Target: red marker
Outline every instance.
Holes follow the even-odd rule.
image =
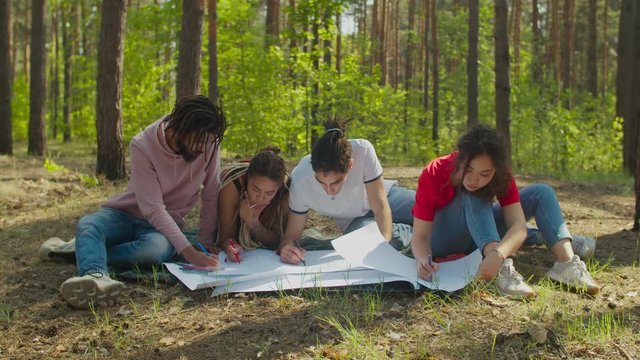
[[[238,263],[240,263],[241,259],[240,260],[240,255],[237,249],[233,240],[234,239],[229,239],[229,242],[232,248],[235,252],[236,258]]]

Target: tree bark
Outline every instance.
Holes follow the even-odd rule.
[[[609,2],[608,0],[604,0],[604,6],[603,23],[602,36],[603,40],[602,45],[602,61],[601,92],[601,96],[603,107],[606,101],[606,97],[608,77],[608,55],[609,51],[608,34],[608,12]]]
[[[336,65],[335,63],[336,72],[339,73],[341,72],[341,68],[342,46],[341,23],[341,15],[340,13],[336,13],[336,32],[337,30],[336,39]]]
[[[634,71],[634,24],[636,15],[639,6],[635,0],[623,0],[621,5],[618,38],[618,56],[616,90],[616,115],[624,119],[623,124],[623,167],[634,174],[636,162],[635,159],[637,144],[638,123],[632,121],[633,117],[633,113],[632,109],[635,102],[633,96],[634,79],[631,75]]]
[[[541,35],[540,30],[539,19],[538,0],[532,0],[532,17],[531,21],[532,27],[532,49],[533,47],[532,56],[533,60],[531,65],[532,69],[532,78],[534,82],[539,85],[542,84],[542,71],[541,60],[542,58],[540,53],[541,51]]]
[[[13,154],[12,121],[12,116],[11,101],[12,97],[11,54],[11,1],[4,0],[0,2],[0,154],[10,155]]]
[[[513,24],[513,37],[512,35],[513,43],[513,55],[514,59],[513,64],[513,68],[514,74],[518,75],[520,71],[519,62],[520,64],[520,54],[521,32],[522,4],[522,0],[514,0],[513,3],[513,11],[512,9],[514,19]]]
[[[421,126],[426,127],[427,123],[427,116],[429,100],[429,67],[430,63],[429,58],[430,52],[429,32],[430,22],[430,0],[423,0],[424,20],[424,39],[423,37],[424,46],[423,83],[423,89],[422,103],[424,111],[424,115],[421,121]]]
[[[511,154],[510,127],[510,91],[509,68],[509,45],[507,29],[508,29],[508,9],[507,0],[495,0],[495,80],[496,127],[498,132],[503,136],[507,152]]]
[[[589,18],[587,23],[588,25],[588,38],[587,61],[587,86],[588,90],[594,98],[598,96],[598,86],[597,55],[597,0],[589,0]]]
[[[63,95],[63,142],[71,142],[71,119],[72,97],[72,83],[73,79],[72,64],[72,58],[74,46],[74,40],[73,31],[64,24],[68,23],[72,24],[72,12],[70,8],[71,4],[63,4],[63,22],[62,31],[63,53],[63,74],[64,78]]]
[[[56,9],[51,9],[51,40],[53,49],[52,53],[51,70],[51,88],[50,92],[52,113],[51,114],[51,124],[52,138],[57,140],[58,128],[58,118],[59,88],[59,70],[58,61],[60,52],[59,51],[58,31],[59,7],[54,8]]]
[[[280,4],[280,0],[267,0],[266,26],[265,47],[268,47],[272,45],[277,45],[279,41],[279,30],[280,26],[279,22]]]
[[[479,25],[479,7],[478,0],[469,0],[468,4],[469,10],[468,44],[467,65],[467,101],[468,111],[467,128],[471,128],[479,123],[478,114],[478,47]]]
[[[573,29],[573,0],[564,0],[563,23],[563,32],[565,37],[562,43],[561,51],[562,65],[562,90],[565,91],[572,88],[571,79],[573,56],[572,57],[573,43],[573,35],[572,37]]]
[[[29,18],[31,1],[26,1],[25,4],[23,34],[24,39],[23,46],[24,51],[23,60],[23,71],[25,78],[27,82],[29,81],[30,71],[29,67],[30,61],[30,36],[31,32],[30,23],[30,16]]]
[[[432,0],[431,3],[432,7],[431,12],[431,37],[433,61],[432,70],[432,84],[433,88],[432,92],[433,96],[432,104],[432,121],[433,125],[432,130],[432,140],[437,147],[437,142],[439,138],[439,73],[439,44],[437,28],[437,0]]]
[[[183,0],[182,5],[183,14],[182,17],[182,26],[179,37],[179,50],[177,74],[176,85],[176,98],[179,99],[185,96],[195,95],[200,92],[200,64],[202,36],[201,37],[204,12],[204,0]]]
[[[121,179],[125,177],[125,162],[122,117],[122,80],[126,18],[126,0],[111,0],[102,2],[102,13],[98,49],[97,73],[96,114],[96,122],[98,146],[97,157],[97,174],[103,174],[109,180]]]
[[[30,65],[31,69],[30,86],[30,107],[28,153],[32,155],[40,156],[44,155],[46,148],[45,115],[46,85],[46,30],[44,21],[46,8],[45,0],[33,0],[32,5],[32,23],[31,46],[31,58]]]
[[[209,20],[208,30],[209,36],[208,48],[209,54],[209,80],[208,97],[214,104],[218,104],[219,91],[218,84],[218,64],[217,41],[217,0],[207,0]]]

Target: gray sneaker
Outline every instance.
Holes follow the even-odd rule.
[[[591,295],[595,295],[600,292],[600,287],[596,284],[587,269],[585,264],[578,255],[574,255],[571,261],[567,262],[560,262],[556,261],[553,267],[547,272],[547,276],[554,281],[564,284],[579,291],[585,291]]]
[[[60,290],[63,298],[72,306],[76,308],[88,308],[90,304],[99,305],[107,305],[109,300],[117,298],[121,293],[125,286],[122,282],[116,281],[107,276],[100,273],[92,273],[82,276],[69,278],[61,285]]]
[[[583,259],[593,258],[595,254],[596,247],[596,243],[595,239],[585,236],[581,236],[577,235],[573,237],[571,244],[574,254],[578,255]]]
[[[38,256],[40,260],[44,261],[48,261],[59,260],[61,259],[75,263],[75,248],[76,242],[74,238],[68,242],[66,242],[57,237],[53,237],[45,241],[40,247],[38,251]]]
[[[522,276],[515,269],[513,265],[513,261],[510,257],[504,260],[504,261],[496,279],[496,285],[500,293],[506,296],[517,298],[531,298],[536,296],[536,293],[524,281]]]

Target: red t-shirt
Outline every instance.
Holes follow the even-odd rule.
[[[416,200],[412,212],[415,217],[424,221],[433,221],[436,212],[446,206],[454,199],[456,190],[451,183],[450,179],[451,175],[455,170],[455,162],[459,151],[455,151],[452,153],[432,160],[423,170],[419,178],[416,193]],[[507,192],[504,196],[497,198],[502,207],[516,203],[520,201],[519,192],[516,185],[515,180],[512,175],[510,185]]]

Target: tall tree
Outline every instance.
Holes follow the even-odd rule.
[[[122,120],[122,81],[126,16],[126,0],[109,0],[102,3],[100,30],[98,47],[96,102],[96,123],[98,144],[96,173],[105,175],[109,180],[121,179],[125,177],[125,161]]]
[[[44,155],[46,148],[45,115],[46,85],[46,38],[45,15],[46,7],[45,0],[32,0],[32,13],[31,54],[30,101],[29,129],[28,144],[28,153],[32,155],[40,156]]]
[[[11,155],[13,151],[12,122],[11,100],[12,98],[11,55],[11,46],[10,42],[11,36],[11,1],[4,0],[0,2],[0,154],[6,154]]]
[[[635,158],[638,139],[637,135],[639,126],[638,121],[633,121],[634,116],[633,111],[633,104],[639,102],[634,97],[634,80],[632,75],[635,71],[634,66],[634,24],[637,14],[639,6],[635,0],[623,0],[620,12],[620,16],[618,38],[618,56],[616,90],[616,116],[623,118],[623,167],[629,170],[632,174],[635,173],[635,167],[636,163]]]
[[[53,140],[57,139],[58,129],[58,117],[59,87],[59,65],[58,67],[59,51],[58,31],[59,23],[59,6],[50,9],[51,17],[51,26],[50,30],[51,36],[52,55],[50,72],[51,74],[51,90],[50,88],[51,117],[50,121]]]
[[[422,88],[423,92],[422,103],[424,111],[424,116],[422,117],[421,124],[423,127],[427,125],[427,116],[429,100],[429,68],[430,60],[429,62],[430,48],[429,36],[430,14],[430,0],[423,0],[424,24],[424,30],[423,39],[424,47],[423,82],[423,86]]]
[[[370,66],[372,71],[374,66],[378,63],[380,48],[378,33],[380,29],[378,17],[378,9],[380,0],[374,0],[372,5],[371,26],[370,38],[371,48],[371,59]]]
[[[179,51],[176,84],[176,96],[178,99],[182,97],[191,95],[198,94],[200,90],[200,63],[202,36],[201,37],[204,12],[204,0],[183,0],[182,5],[182,27],[179,36]]]
[[[598,86],[597,55],[597,4],[597,0],[589,0],[588,31],[587,67],[587,86],[588,90],[592,95],[593,97],[597,97],[598,93]]]
[[[31,39],[30,37],[31,33],[30,24],[30,10],[31,2],[29,1],[24,2],[25,7],[24,11],[23,36],[23,51],[24,49],[23,58],[23,73],[28,82],[29,80],[30,72],[29,68],[30,60],[30,43]]]
[[[571,81],[573,57],[573,45],[574,39],[573,34],[574,4],[574,0],[564,0],[563,23],[563,33],[565,37],[562,42],[561,50],[562,74],[561,80],[562,90],[572,89]],[[566,104],[570,105],[570,101]]]
[[[336,64],[335,66],[336,72],[340,73],[341,71],[342,45],[341,22],[341,15],[338,11],[335,16],[336,26],[336,48],[335,52],[336,56]]]
[[[532,38],[532,57],[533,59],[531,64],[532,72],[532,77],[533,81],[537,84],[542,84],[542,68],[540,51],[541,45],[541,34],[539,21],[539,17],[538,0],[532,0],[531,26]]]
[[[632,106],[631,112],[631,122],[635,122],[636,128],[635,168],[634,170],[635,184],[635,193],[636,197],[634,223],[633,229],[637,231],[640,227],[640,142],[640,131],[637,126],[640,122],[640,101],[631,101],[630,105]],[[634,42],[633,71],[630,76],[633,78],[632,95],[636,100],[640,98],[640,5],[636,0],[635,4],[634,15]]]
[[[513,69],[515,75],[519,74],[520,53],[521,33],[522,6],[522,0],[513,0],[512,12],[513,16],[512,36],[513,50]]]
[[[65,2],[62,6],[62,13],[63,19],[62,30],[63,64],[64,83],[63,90],[63,138],[64,142],[71,142],[71,121],[72,99],[73,66],[72,64],[76,38],[75,33],[73,4]]]
[[[511,154],[510,127],[510,91],[509,68],[509,51],[508,26],[508,9],[507,0],[495,0],[495,19],[494,24],[495,28],[494,32],[495,42],[494,54],[495,58],[495,85],[496,123],[496,130],[503,136],[508,153]]]
[[[267,0],[266,27],[265,46],[267,47],[271,45],[278,44],[279,39],[280,25],[279,21],[280,15],[280,0]]]
[[[601,96],[603,104],[604,104],[606,100],[606,96],[608,77],[608,55],[609,51],[608,34],[608,16],[609,0],[604,0],[604,7],[603,22],[602,37],[603,38],[602,45],[602,64],[601,68],[602,72],[601,81]]]
[[[208,6],[209,23],[208,27],[209,39],[208,45],[209,57],[209,80],[208,97],[214,104],[218,103],[219,92],[218,85],[218,63],[217,40],[217,0],[208,0],[207,4]]]
[[[478,0],[469,0],[468,5],[469,12],[468,39],[467,70],[467,108],[468,112],[467,127],[470,128],[479,123],[478,114],[478,47],[479,25],[479,7]]]
[[[432,130],[432,139],[435,145],[437,145],[439,128],[439,44],[437,26],[437,0],[431,0],[431,41],[433,62],[432,65],[432,85],[433,89],[432,92],[433,96],[432,105],[432,121],[433,125]]]

